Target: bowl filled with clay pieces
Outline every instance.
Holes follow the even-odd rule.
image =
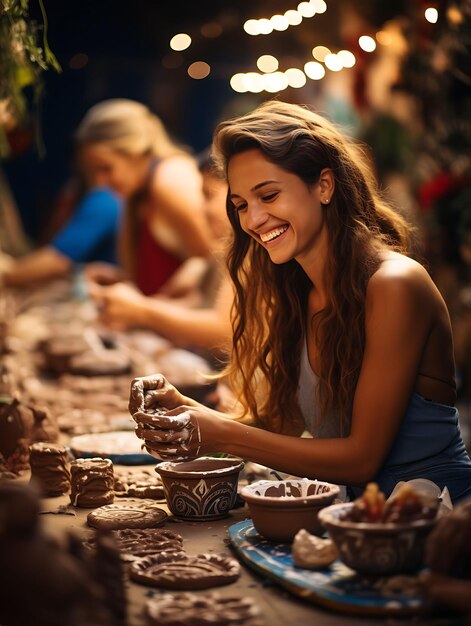
[[[177,462],[163,462],[156,466],[155,470],[162,478],[167,505],[175,517],[195,521],[204,521],[222,518],[226,516],[236,503],[238,478],[244,464],[240,459],[232,458],[201,457],[191,461]]]
[[[376,483],[370,483],[362,495],[353,502],[332,505],[319,512],[319,519],[333,541],[341,561],[360,574],[370,576],[387,576],[416,572],[423,564],[423,557],[427,536],[435,524],[439,503],[437,499],[432,500],[405,482],[387,502]]]
[[[253,483],[242,488],[239,494],[247,504],[255,528],[259,534],[270,541],[283,542],[291,542],[298,531],[304,528],[310,533],[320,535],[324,530],[318,520],[318,514],[321,509],[332,504],[341,489],[335,484],[304,478],[277,481],[264,480]]]

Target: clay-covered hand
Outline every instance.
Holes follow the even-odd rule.
[[[162,374],[157,373],[149,376],[134,378],[131,384],[129,403],[129,411],[132,417],[137,421],[141,418],[141,416],[145,418],[159,413],[162,414],[168,411],[184,405],[192,406],[197,404],[197,403],[179,392],[174,386],[170,384]]]
[[[191,407],[183,407],[173,410],[173,414],[164,414],[160,412],[153,415],[135,414],[134,418],[137,423],[135,432],[138,437],[144,440],[145,447],[150,454],[159,459],[177,461],[193,459],[200,456],[201,442],[201,434],[198,421],[191,413]]]

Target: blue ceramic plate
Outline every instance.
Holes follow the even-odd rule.
[[[338,560],[329,567],[321,570],[309,570],[296,567],[293,562],[290,544],[278,544],[264,540],[256,531],[250,518],[230,526],[228,532],[230,540],[238,554],[247,565],[259,573],[265,575],[295,594],[307,600],[343,613],[370,615],[410,615],[425,612],[429,607],[425,598],[413,590],[412,577],[403,578],[403,591],[387,591],[388,583],[400,582],[399,577],[389,578],[366,578],[357,574]]]
[[[80,435],[72,438],[69,443],[69,447],[76,458],[86,458],[99,457],[111,459],[114,464],[127,465],[136,465],[157,464],[158,462],[154,457],[141,449],[141,440],[135,435],[134,431],[112,431],[112,432],[88,434]]]

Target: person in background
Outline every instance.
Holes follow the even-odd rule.
[[[207,219],[212,240],[213,255],[208,259],[189,259],[173,276],[164,288],[154,296],[146,296],[130,285],[122,282],[111,286],[91,285],[90,294],[99,305],[101,323],[113,328],[123,330],[134,327],[147,328],[170,340],[176,345],[206,353],[221,353],[226,351],[230,344],[232,332],[229,313],[232,302],[232,287],[224,268],[222,256],[229,236],[230,226],[225,209],[227,184],[216,169],[207,151],[198,158],[204,196],[203,211]]]
[[[243,409],[240,413],[224,414],[204,406],[181,393],[160,374],[132,381],[130,411],[138,422],[143,409],[152,411],[152,430],[140,429],[146,448],[158,458],[181,460],[221,451],[293,475],[346,485],[350,499],[362,493],[367,482],[376,482],[387,497],[398,482],[424,477],[449,490],[454,503],[471,496],[471,463],[461,437],[456,400],[452,333],[446,304],[426,270],[408,255],[410,229],[404,219],[383,201],[363,150],[326,119],[303,106],[270,100],[244,116],[220,123],[215,133],[214,152],[230,184],[226,208],[234,233],[227,261],[235,292],[232,314],[233,336],[230,364],[223,372]],[[154,416],[156,408],[164,409],[164,416]],[[307,429],[313,437],[299,436]],[[188,437],[180,436],[183,427]]]
[[[119,236],[119,259],[122,271],[118,273],[101,266],[89,268],[88,279],[101,284],[108,284],[122,280],[131,281],[145,296],[158,293],[186,259],[193,256],[207,258],[211,253],[211,240],[201,207],[202,203],[201,178],[194,158],[171,140],[160,119],[141,103],[125,99],[112,99],[98,103],[87,112],[76,133],[76,138],[82,158],[100,184],[108,185],[125,199],[124,219]]]
[[[93,262],[103,262],[109,264],[116,264],[117,235],[122,205],[122,201],[118,194],[105,186],[94,186],[84,171],[80,171],[77,187],[87,189],[76,194],[77,200],[69,218],[48,244],[28,252],[23,256],[13,259],[0,273],[0,285],[11,287],[25,287],[40,281],[63,277],[70,275],[74,267]]]

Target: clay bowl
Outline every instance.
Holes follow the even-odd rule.
[[[319,514],[319,519],[321,523],[327,530],[337,549],[341,561],[354,570],[364,575],[383,576],[406,573],[412,573],[422,566],[424,550],[427,537],[435,523],[436,519],[423,519],[402,523],[377,523],[355,522],[342,519],[353,508],[353,503],[343,503],[330,506],[322,510]]]
[[[195,521],[206,521],[226,517],[236,501],[237,495],[238,476],[245,464],[239,459],[201,457],[195,460],[176,463],[170,462],[160,463],[155,469],[162,479],[167,504],[173,515],[179,518]]]
[[[240,492],[241,497],[246,501],[255,528],[261,536],[269,540],[279,542],[291,542],[298,531],[304,529],[313,534],[321,535],[324,531],[318,520],[318,512],[323,508],[331,504],[340,491],[339,486],[329,483],[303,478],[278,481],[262,480],[243,487]]]

